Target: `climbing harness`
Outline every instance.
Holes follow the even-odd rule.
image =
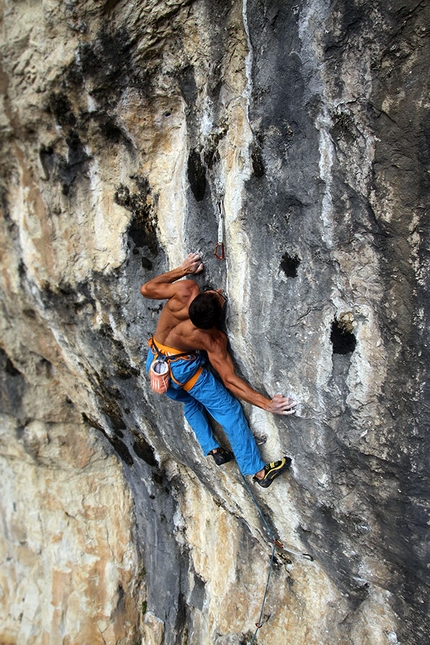
[[[159,394],[164,394],[167,390],[172,379],[177,385],[181,386],[184,390],[189,391],[195,384],[203,371],[203,367],[199,367],[191,378],[184,383],[177,381],[173,375],[171,370],[170,363],[180,358],[191,358],[195,356],[190,352],[182,353],[172,353],[173,348],[168,347],[155,342],[153,337],[147,341],[149,346],[155,352],[156,356],[152,362],[149,370],[150,386],[153,391]]]
[[[224,218],[223,205],[222,199],[218,204],[219,215],[218,224],[218,240],[214,252],[215,257],[220,260],[225,260],[225,251],[223,237]]]
[[[259,617],[253,637],[249,645],[253,645],[255,641],[258,631],[262,626],[268,620],[270,616],[263,620],[263,614],[267,596],[276,550],[276,548],[286,553],[294,555],[298,557],[312,561],[315,559],[309,554],[305,553],[301,553],[285,547],[279,538],[275,535],[261,509],[255,497],[253,492],[243,474],[242,475],[243,481],[262,520],[270,536],[272,545],[272,550],[267,581]]]

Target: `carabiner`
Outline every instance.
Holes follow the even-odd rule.
[[[225,258],[224,244],[219,242],[216,245],[214,252],[215,257],[220,260],[224,260]],[[221,249],[221,251],[218,250]]]

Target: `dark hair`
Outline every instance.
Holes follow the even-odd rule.
[[[191,321],[197,328],[204,329],[209,329],[220,326],[222,324],[224,317],[224,306],[221,304],[219,295],[214,292],[205,292],[199,294],[191,303],[189,307],[189,316]]]

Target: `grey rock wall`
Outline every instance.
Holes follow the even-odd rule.
[[[142,300],[138,287],[149,278],[180,263],[189,250],[201,249],[206,271],[196,281],[223,287],[229,294],[227,328],[238,373],[269,396],[281,391],[299,401],[296,417],[276,418],[246,404],[244,408],[267,461],[286,453],[293,457],[293,470],[267,492],[254,492],[270,527],[287,549],[277,551],[265,611],[269,619],[258,632],[258,643],[382,645],[421,645],[428,641],[428,312],[428,113],[429,8],[427,3],[392,2],[166,1],[32,2],[3,3],[1,150],[1,345],[2,483],[1,584],[0,641],[7,643],[113,643],[153,645],[240,645],[250,643],[263,598],[271,550],[270,536],[233,462],[221,470],[204,458],[177,404],[150,393],[144,372],[146,339],[152,334],[162,303]],[[226,260],[213,257],[222,202]],[[43,569],[35,565],[41,552],[48,554]]]

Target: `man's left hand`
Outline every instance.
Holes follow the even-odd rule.
[[[273,413],[283,415],[290,415],[295,413],[295,410],[293,408],[298,404],[292,399],[284,396],[280,394],[276,394],[272,399],[269,406],[268,411]]]

